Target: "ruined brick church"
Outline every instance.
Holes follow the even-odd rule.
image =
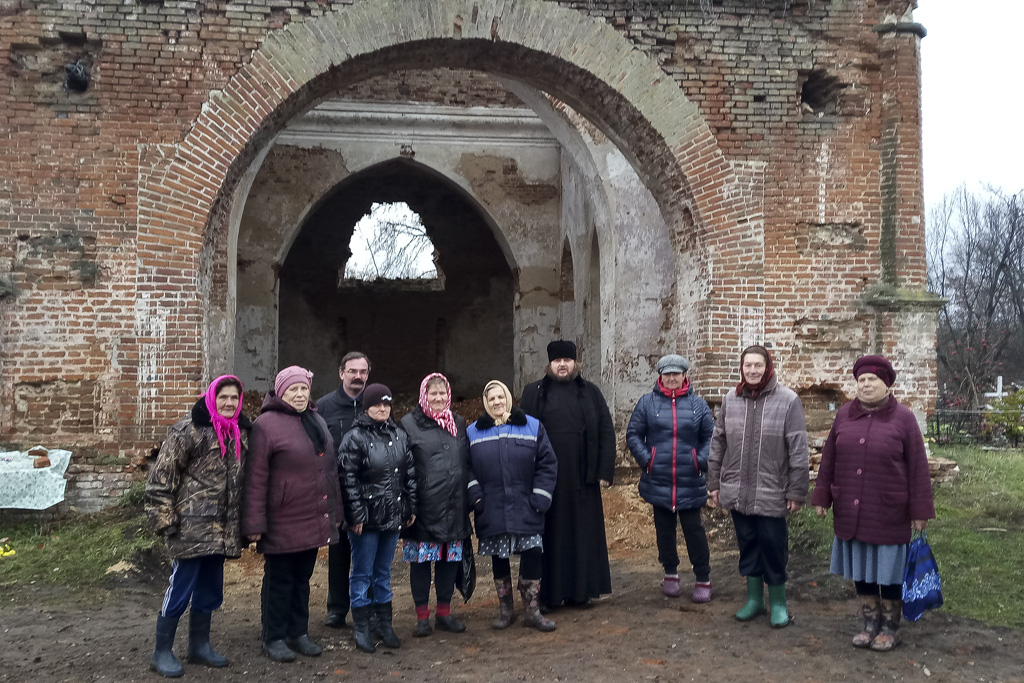
[[[516,392],[543,371],[546,342],[558,336],[578,341],[585,375],[601,385],[622,427],[637,398],[652,387],[656,358],[673,351],[690,357],[697,390],[713,404],[738,378],[738,353],[751,342],[770,345],[782,380],[800,393],[813,428],[824,429],[855,386],[849,371],[857,355],[881,351],[898,369],[897,396],[923,417],[935,400],[935,298],[926,291],[920,124],[920,26],[906,0],[14,0],[0,3],[0,437],[8,448],[41,444],[73,450],[68,501],[85,511],[111,504],[137,478],[139,466],[214,375],[233,371],[250,388],[266,392],[278,368],[297,363],[313,369],[315,396],[337,386],[337,358],[355,348],[371,354],[374,378],[412,392],[427,371],[445,371],[457,397],[476,397],[487,378],[504,379]],[[355,224],[377,204],[402,202],[418,213],[434,248],[437,276],[426,280],[354,280],[345,276]]]

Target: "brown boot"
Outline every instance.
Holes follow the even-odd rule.
[[[499,615],[492,623],[492,628],[500,630],[507,628],[514,622],[516,618],[511,577],[494,580],[496,590],[499,600]]]
[[[881,626],[881,609],[878,597],[875,596],[871,597],[866,597],[862,607],[862,614],[864,621],[864,626],[862,631],[855,635],[852,641],[853,646],[859,648],[867,648],[871,646],[872,642],[878,634]]]
[[[870,648],[875,651],[886,652],[893,650],[900,642],[899,634],[902,612],[902,600],[891,601],[882,599],[881,604],[881,626],[878,634],[871,643]]]
[[[535,628],[540,631],[547,632],[554,631],[556,627],[555,622],[541,615],[539,607],[540,580],[525,580],[520,577],[518,586],[525,608],[524,626]]]

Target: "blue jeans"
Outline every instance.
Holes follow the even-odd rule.
[[[352,567],[350,580],[351,608],[358,608],[370,605],[372,601],[366,596],[372,583],[373,602],[379,604],[390,603],[392,599],[391,582],[391,568],[399,535],[398,531],[365,531],[360,535],[348,534],[352,550]]]

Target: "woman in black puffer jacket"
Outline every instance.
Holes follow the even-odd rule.
[[[416,494],[415,470],[406,434],[391,420],[392,394],[383,384],[372,384],[364,389],[362,403],[365,412],[357,417],[352,427],[345,435],[339,448],[339,463],[344,473],[345,511],[352,551],[352,567],[350,581],[351,605],[356,645],[361,650],[373,653],[375,647],[370,631],[370,615],[375,613],[377,630],[386,646],[396,648],[401,644],[392,627],[391,563],[402,525],[410,526],[415,522]],[[367,597],[372,584],[372,601]]]
[[[690,363],[681,356],[672,354],[662,357],[657,364],[659,378],[655,389],[641,398],[634,410],[627,429],[627,444],[641,469],[639,492],[652,505],[660,561],[666,571],[661,591],[668,597],[678,597],[680,593],[678,570],[679,559],[676,547],[676,515],[681,526],[696,580],[692,598],[693,602],[707,602],[711,600],[710,559],[708,541],[701,517],[701,510],[708,498],[705,474],[714,421],[707,403],[693,392],[686,374]]]
[[[410,581],[417,617],[414,637],[428,636],[432,631],[429,619],[429,596],[432,563],[434,568],[434,582],[437,599],[436,626],[440,631],[463,632],[466,626],[450,614],[450,603],[454,593],[457,571],[463,559],[463,543],[471,532],[466,491],[469,448],[464,419],[452,413],[450,384],[441,373],[433,373],[424,378],[420,386],[418,407],[404,417],[400,424],[408,435],[415,465],[417,484],[416,522],[404,531],[403,559],[410,564]]]

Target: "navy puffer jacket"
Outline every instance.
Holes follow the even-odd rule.
[[[639,491],[642,497],[654,506],[674,511],[696,509],[704,506],[707,500],[707,489],[705,476],[710,443],[714,428],[714,420],[708,404],[689,388],[680,396],[671,399],[656,385],[653,391],[641,397],[634,410],[627,429],[627,445],[642,470]]]

